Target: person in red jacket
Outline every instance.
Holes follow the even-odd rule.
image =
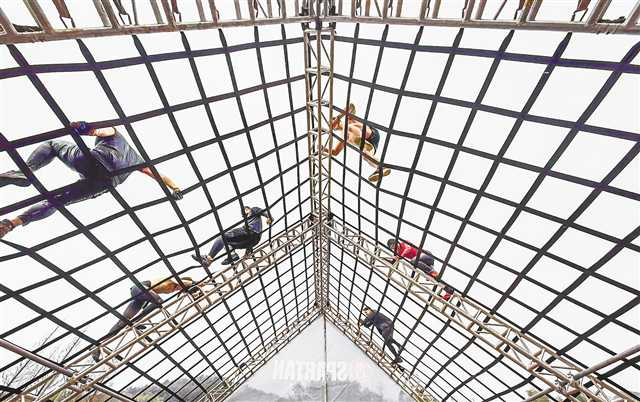
[[[432,253],[426,250],[421,250],[419,257],[418,254],[418,249],[405,242],[397,241],[394,239],[389,239],[387,242],[388,247],[394,252],[394,256],[390,262],[394,263],[400,259],[403,258],[409,261],[414,266],[422,271],[427,275],[435,279],[438,277],[439,273],[434,268],[435,259]],[[446,300],[449,300],[454,292],[454,290],[451,286],[445,285],[445,295],[442,297]],[[411,275],[412,279],[415,275],[415,271]]]

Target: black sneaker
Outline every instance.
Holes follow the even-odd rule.
[[[392,364],[397,364],[395,365],[402,363],[403,361],[403,359],[399,356],[395,358],[392,362]]]
[[[91,354],[92,359],[97,363],[100,359],[101,353],[99,348],[95,348],[97,349]]]
[[[229,265],[233,262],[238,261],[240,258],[237,254],[236,252],[232,252],[228,257],[221,262],[222,265]]]
[[[198,257],[198,256],[194,254],[190,256],[193,258],[191,259],[193,259],[200,264],[205,268],[209,267],[211,265],[211,261],[205,256],[202,256]]]
[[[12,170],[2,174],[0,174],[0,187],[7,185],[14,185],[22,187],[27,187],[31,184],[25,174],[19,171]]]
[[[0,222],[0,239],[4,237],[9,232],[14,229],[14,225],[13,224],[10,220],[5,219],[1,221]]]

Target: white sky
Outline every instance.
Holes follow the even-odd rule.
[[[549,250],[512,294],[531,310],[510,299],[497,312],[523,327],[557,295],[537,285],[536,281],[560,293],[579,277],[579,271],[557,261],[556,255],[587,269],[611,249],[614,244],[571,227]],[[636,297],[640,281],[638,251],[626,247],[596,272],[637,292],[624,291],[591,276],[548,315],[581,334],[603,319],[575,304],[574,300],[609,315]],[[60,128],[60,123],[25,76],[0,80],[0,130],[10,141]],[[530,114],[575,122],[611,72],[557,66]],[[472,189],[479,188],[515,119],[480,110],[463,144],[469,152],[461,152],[449,180]],[[556,173],[599,182],[631,148],[635,142],[581,131],[552,169]],[[106,120],[118,117],[91,72],[39,74],[40,78],[70,120]],[[440,102],[435,115],[418,163],[418,171],[443,177],[469,112],[466,108]],[[520,111],[544,69],[543,64],[502,61],[482,105]],[[624,73],[586,124],[634,133],[638,140],[639,75]],[[576,221],[577,225],[621,239],[639,224],[638,202],[604,191]],[[105,70],[105,77],[128,116],[163,107],[144,65]],[[506,153],[508,160],[543,168],[569,130],[525,121]],[[547,176],[526,207],[563,219],[571,215],[592,188]],[[639,40],[635,37],[574,34],[562,58],[618,61]],[[473,102],[493,59],[457,55],[442,96]],[[153,63],[170,105],[200,99],[187,59]],[[520,202],[538,173],[507,162],[500,164],[486,191],[508,202]],[[132,124],[151,159],[182,148],[167,117],[162,115]],[[67,272],[101,254],[82,234],[37,251]],[[434,94],[447,58],[445,53],[418,52],[406,86],[407,91]],[[74,41],[18,45],[29,64],[85,63]],[[0,284],[16,291],[57,275],[28,257],[0,262],[5,272]],[[75,229],[60,213],[10,234],[5,239],[30,248]],[[535,248],[543,246],[561,225],[524,211],[506,234]],[[208,97],[233,91],[223,54],[196,58]],[[516,32],[506,52],[551,56],[564,33]],[[62,278],[24,293],[25,298],[49,311],[82,295]],[[130,218],[125,216],[91,230],[107,247],[114,249],[143,237]],[[189,146],[214,136],[202,106],[177,111],[176,118]],[[404,96],[393,129],[420,135],[431,102]],[[140,55],[129,37],[84,40],[97,61],[122,59]],[[383,53],[377,84],[399,89],[410,51],[388,48]],[[117,189],[131,207],[162,197],[161,189],[143,175],[134,174]],[[418,140],[387,134],[383,128],[379,152],[388,141],[385,163],[410,168]],[[444,278],[458,289],[464,289],[481,259],[456,247]],[[484,197],[470,220],[500,232],[514,207]],[[90,224],[122,209],[111,195],[68,207],[83,224]],[[239,89],[261,84],[254,48],[231,54]],[[108,259],[72,275],[91,291],[123,276]],[[640,337],[612,322],[589,338],[616,352],[638,343]],[[490,259],[520,272],[536,253],[504,239]],[[152,233],[180,223],[168,202],[140,210],[137,215]],[[231,133],[243,127],[234,97],[211,105],[220,135]],[[0,334],[38,315],[14,299],[0,301]],[[462,219],[473,201],[473,193],[448,184],[438,207]],[[465,30],[460,48],[497,50],[507,31]],[[380,126],[389,127],[397,96],[375,90],[367,119]],[[155,34],[139,36],[149,55],[183,51],[180,34]],[[184,189],[198,183],[186,157],[182,156],[157,165]],[[204,177],[226,171],[218,145],[210,145],[192,154]],[[92,301],[85,300],[55,314],[74,327],[105,311]],[[372,83],[378,47],[359,44],[354,78]],[[560,350],[576,337],[545,319],[530,331]],[[458,243],[483,256],[496,236],[468,224]],[[77,180],[75,175],[56,161],[36,174],[47,188],[54,189]],[[285,78],[283,47],[262,49],[267,83]],[[158,257],[149,243],[145,242],[118,256],[132,272]],[[261,90],[240,97],[249,125],[267,120],[267,114]],[[637,156],[610,185],[636,194],[640,192],[640,162]],[[408,197],[432,205],[441,182],[416,175]],[[490,261],[477,279],[504,292],[515,276]],[[7,338],[29,349],[55,325],[43,320]],[[185,231],[178,229],[154,238],[166,254],[192,247]],[[252,159],[245,134],[225,139],[224,144],[233,165]],[[279,145],[305,133],[304,112],[296,115],[296,134],[288,117],[274,123]],[[177,205],[188,220],[209,208],[202,190],[193,190]],[[460,220],[437,211],[429,231],[452,240],[460,228]],[[425,28],[420,45],[451,46],[457,29]],[[568,353],[587,365],[609,357],[592,343],[582,342]],[[96,295],[111,306],[122,304],[132,283],[124,279]],[[217,31],[186,33],[193,50],[221,47]],[[279,115],[290,111],[286,85],[281,85],[268,90],[272,114]],[[228,174],[208,184],[216,205],[235,196]],[[353,45],[339,41],[336,45],[335,73],[348,77]],[[216,222],[210,214],[190,226],[199,243],[217,234]],[[250,132],[258,156],[274,147],[268,124]],[[0,188],[1,207],[38,194],[36,189]],[[410,200],[403,219],[424,228],[430,210]],[[468,294],[485,305],[493,306],[502,295],[477,282]],[[389,28],[388,42],[412,43],[418,28],[397,26]],[[394,170],[380,188],[402,195],[408,175]],[[251,163],[235,173],[242,192],[259,184]],[[229,45],[253,42],[253,28],[224,30]],[[302,44],[288,45],[292,77],[303,73]],[[362,183],[362,215],[373,220],[376,212],[365,201],[376,202],[375,187]],[[4,10],[16,23],[31,23],[21,3],[0,2]],[[370,88],[353,84],[351,98],[363,118]],[[82,329],[90,337],[100,337],[116,320],[108,316]],[[425,247],[444,260],[451,244],[428,235]],[[157,262],[136,275],[139,280],[170,275],[165,265]],[[278,175],[275,155],[259,160],[263,181]],[[640,389],[636,370],[630,369],[613,378],[632,390]],[[239,219],[237,202],[219,210],[225,228]],[[637,329],[640,324],[640,309],[637,305],[617,320]],[[384,26],[361,25],[359,38],[379,40]],[[398,214],[400,200],[381,192],[382,210]],[[347,83],[336,79],[334,103],[342,108],[346,101]],[[402,223],[399,236],[418,244],[422,232]],[[281,39],[280,26],[259,27],[262,41]],[[304,106],[303,80],[292,83],[294,108]],[[363,357],[332,335],[337,350],[355,362]],[[296,165],[296,156],[292,145],[279,153],[284,169]],[[558,9],[541,9],[539,19],[556,19],[570,2],[558,2]],[[192,265],[188,251],[169,259],[177,270]],[[269,203],[281,197],[279,178],[265,188]],[[17,66],[5,46],[0,49],[0,69]],[[398,221],[381,212],[379,226],[395,233]],[[298,186],[295,168],[282,178],[285,192]],[[245,205],[264,206],[261,191],[242,197]],[[271,391],[267,368],[250,383]],[[0,153],[0,171],[15,168],[5,152]],[[359,159],[349,149],[346,165],[357,172]],[[354,25],[338,25],[338,36],[353,36]],[[297,359],[314,360],[316,355],[304,356],[304,348],[291,346]],[[356,192],[358,185],[356,176],[347,174],[346,187]],[[14,360],[16,356],[0,350],[0,366]],[[83,2],[68,1],[73,13],[85,12]],[[300,37],[300,26],[287,26],[287,37]],[[317,329],[310,328],[305,342],[319,342]],[[468,356],[484,362],[485,354],[473,347]],[[455,350],[441,358],[434,352],[427,365],[445,361]],[[0,258],[16,251],[0,242]],[[615,18],[622,3],[614,1],[608,16]],[[286,200],[289,211],[298,203],[296,192]],[[358,200],[348,194],[344,203],[355,210]],[[283,202],[274,206],[273,215],[283,217]],[[373,235],[376,229],[363,220],[362,230]],[[34,145],[18,150],[26,160]],[[300,158],[306,154],[306,139],[299,143]],[[334,172],[341,182],[342,168],[334,163]],[[299,219],[297,210],[288,217],[290,224]],[[345,215],[348,222],[358,225],[353,213]],[[274,228],[273,234],[285,228],[282,220]],[[197,268],[192,275],[202,279],[204,272]],[[498,364],[493,373],[508,375]],[[415,337],[417,348],[428,343]],[[426,321],[423,325],[437,327],[438,322]],[[362,175],[368,176],[370,167],[364,165]],[[444,338],[456,339],[450,329]],[[192,12],[185,5],[183,18]],[[306,163],[299,168],[305,178]],[[335,185],[334,195],[342,197]]]

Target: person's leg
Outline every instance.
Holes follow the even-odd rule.
[[[62,161],[65,165],[75,171],[80,172],[82,167],[86,165],[86,159],[79,148],[71,142],[58,140],[50,140],[42,143],[31,153],[26,162],[27,166],[34,172],[47,165],[54,159],[57,158]],[[0,187],[9,184],[25,187],[31,184],[25,174],[20,171],[14,170],[0,174]]]
[[[137,297],[134,296],[134,298],[127,306],[122,314],[128,321],[125,321],[121,319],[112,327],[107,336],[114,335],[127,326],[130,321],[140,312],[145,302]],[[132,292],[133,295],[133,289]]]
[[[402,361],[398,352],[394,347],[394,343],[401,347],[401,345],[393,339],[393,327],[392,325],[386,326],[382,328],[381,334],[384,340],[385,345],[389,348],[394,357],[394,363],[398,363]]]
[[[235,251],[237,249],[247,249],[251,248],[256,244],[255,240],[256,236],[259,240],[260,235],[253,232],[243,227],[239,227],[225,233],[223,237],[231,251],[229,255],[222,263],[223,265],[227,265],[240,259],[240,258]]]
[[[108,191],[106,185],[93,182],[87,179],[83,179],[74,183],[62,192],[53,196],[54,201],[60,205],[64,206],[94,198]],[[56,206],[48,200],[33,206],[21,214],[19,217],[22,222],[22,225],[26,225],[31,222],[43,219],[53,214],[56,210]]]
[[[209,254],[200,259],[194,254],[192,258],[206,267],[207,267],[211,264],[218,253],[225,248],[225,242],[230,249],[229,260],[235,260],[240,259],[234,251],[234,244],[238,244],[241,239],[247,235],[247,231],[244,227],[232,229],[224,233],[213,241]]]
[[[7,219],[0,221],[0,238],[18,226],[23,226],[35,221],[41,220],[46,218],[53,214],[57,209],[57,205],[64,206],[90,199],[97,197],[108,191],[108,187],[105,183],[90,181],[92,180],[84,179],[74,183],[63,191],[53,196],[54,202],[47,200],[33,206],[28,209],[15,218],[10,220]]]

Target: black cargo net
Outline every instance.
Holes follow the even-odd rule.
[[[637,113],[637,106],[623,110],[613,107],[640,72],[637,43],[615,60],[590,60],[566,54],[575,39],[571,34],[554,34],[554,46],[528,54],[511,49],[521,32],[500,32],[493,51],[475,43],[464,45],[473,31],[447,29],[448,44],[431,42],[433,28],[404,28],[406,43],[390,36],[397,27],[337,25],[334,107],[340,112],[355,104],[354,118],[382,133],[376,154],[392,173],[376,183],[366,180],[371,171],[352,144],[333,160],[332,213],[341,223],[364,234],[381,247],[393,238],[433,252],[438,278],[584,369],[637,343],[638,335],[638,158],[638,129],[620,125],[610,115]],[[310,204],[301,27],[250,27],[254,41],[228,45],[224,31],[206,31],[215,47],[191,48],[191,33],[178,33],[183,49],[171,52],[151,52],[144,46],[145,36],[125,38],[137,54],[120,59],[96,58],[93,39],[73,43],[83,62],[49,64],[29,63],[21,44],[6,46],[10,66],[0,70],[0,80],[22,83],[34,97],[40,97],[57,128],[33,133],[7,132],[0,134],[0,166],[23,171],[31,181],[32,189],[1,188],[0,216],[8,218],[46,199],[55,204],[59,214],[11,232],[0,241],[0,311],[8,313],[0,337],[62,365],[98,343],[131,300],[128,289],[154,277],[204,279],[216,269],[195,264],[188,255],[206,249],[218,234],[241,224],[244,206],[268,208],[275,221],[263,231],[264,242],[309,217]],[[304,315],[315,303],[312,248],[309,244],[190,325],[152,347],[99,383],[115,392],[132,397],[195,401],[273,337],[277,329]],[[396,338],[403,346],[404,368],[438,400],[522,400],[546,385],[366,266],[343,244],[332,243],[329,273],[329,307],[355,321],[366,304],[393,318]],[[116,173],[128,173],[148,166],[155,175],[180,171],[183,200],[175,200],[167,186],[148,181],[141,187],[124,184],[95,199],[64,207],[55,200],[70,184],[51,186],[58,178],[32,173],[24,161],[37,144],[63,138],[90,152],[81,137],[69,130],[71,121],[85,119],[95,127],[118,127],[145,162]],[[116,117],[95,121],[66,111],[49,87],[52,75],[89,74]],[[49,370],[11,353],[1,361],[1,401],[45,375]],[[113,81],[132,69],[151,84],[150,107],[120,97]],[[600,377],[629,393],[640,370],[637,355],[598,371]],[[159,73],[165,63],[181,63],[197,97],[178,101],[164,92],[172,78]],[[249,62],[254,66],[256,85],[247,86],[237,75]],[[91,88],[66,86],[64,92],[90,97]],[[227,90],[210,90],[211,79]],[[125,84],[145,88],[136,78]],[[367,335],[382,345],[377,331]],[[258,109],[264,118],[247,117]]]

